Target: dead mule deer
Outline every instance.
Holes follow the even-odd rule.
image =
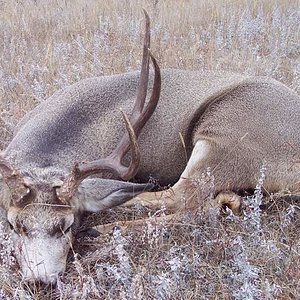
[[[83,211],[97,212],[122,203],[147,189],[147,185],[120,181],[134,178],[142,183],[147,182],[150,175],[159,180],[162,186],[172,184],[174,206],[183,207],[187,198],[191,204],[196,187],[192,183],[209,169],[214,179],[214,195],[228,195],[232,192],[255,188],[262,163],[266,168],[265,191],[274,192],[284,189],[297,190],[299,182],[300,168],[295,161],[295,149],[300,149],[300,99],[296,93],[284,85],[272,79],[221,72],[172,70],[168,69],[161,72],[162,84],[160,89],[160,71],[153,57],[154,72],[149,74],[149,21],[147,17],[146,33],[141,73],[133,72],[111,76],[86,79],[56,93],[24,117],[14,137],[2,156],[0,167],[5,185],[1,192],[1,204],[14,231],[16,254],[24,276],[29,280],[37,279],[46,282],[55,282],[58,273],[64,271],[70,243],[73,237],[72,231],[78,226]],[[122,135],[123,123],[119,110],[120,106],[130,118],[126,121],[128,134]],[[91,175],[105,175],[108,171],[113,173],[111,180],[97,177],[87,178]],[[143,110],[147,91],[152,92],[149,102]],[[134,132],[140,138],[138,148]],[[124,167],[120,161],[126,161],[130,167]],[[131,149],[131,162],[126,154]],[[148,87],[148,77],[154,88]],[[73,165],[75,161],[88,162]]]

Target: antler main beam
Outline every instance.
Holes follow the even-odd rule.
[[[136,100],[130,117],[128,118],[124,112],[122,112],[127,131],[121,139],[117,146],[108,157],[85,163],[76,163],[71,172],[64,182],[59,192],[59,196],[64,202],[68,202],[76,191],[81,181],[91,175],[106,171],[114,173],[122,179],[127,180],[135,176],[138,171],[140,160],[140,153],[137,141],[137,139],[142,129],[149,119],[155,110],[160,96],[161,86],[161,78],[160,69],[155,59],[149,50],[150,46],[150,20],[146,11],[144,9],[145,19],[145,33],[141,71],[138,86]],[[152,93],[150,99],[145,108],[144,108],[146,100],[149,77],[149,60],[151,59],[154,69],[154,79]],[[129,166],[122,165],[122,160],[130,148],[131,150],[131,161]]]

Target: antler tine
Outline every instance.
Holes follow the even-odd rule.
[[[146,107],[142,113],[136,121],[134,120],[130,121],[133,123],[133,127],[136,135],[139,136],[139,134],[142,129],[150,117],[151,117],[155,110],[157,106],[160,97],[161,87],[161,75],[159,66],[155,58],[149,50],[149,55],[152,61],[154,69],[155,74],[154,75],[154,81],[152,89],[152,93],[149,101]],[[134,116],[132,116],[132,120],[133,119]]]
[[[161,78],[160,69],[155,59],[149,50],[150,44],[150,20],[146,11],[144,10],[146,25],[143,54],[140,78],[138,84],[136,101],[135,102],[132,113],[129,119],[124,112],[121,111],[126,125],[127,132],[122,138],[115,149],[108,157],[86,163],[87,164],[76,164],[71,173],[66,179],[59,193],[60,198],[67,200],[71,198],[81,181],[88,176],[106,171],[115,172],[122,180],[127,180],[133,177],[137,173],[140,161],[140,154],[137,142],[137,137],[146,123],[154,112],[160,96],[161,82]],[[147,92],[149,77],[149,58],[151,58],[154,68],[154,79],[153,88],[149,103],[146,105],[146,109],[144,109]],[[124,166],[121,162],[128,151],[131,147],[131,161],[129,166]]]
[[[141,70],[141,74],[139,80],[137,92],[137,100],[134,105],[133,112],[137,112],[141,113],[143,109],[144,106],[147,93],[148,80],[149,76],[149,60],[150,38],[150,19],[148,14],[144,8],[143,10],[145,17],[145,32],[144,41],[143,52]]]

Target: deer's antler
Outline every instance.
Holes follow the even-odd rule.
[[[74,194],[82,180],[91,175],[107,171],[115,173],[123,180],[128,180],[133,177],[134,177],[138,170],[140,162],[140,154],[137,139],[142,129],[149,119],[155,110],[160,96],[161,84],[161,78],[160,69],[155,59],[149,50],[150,46],[150,19],[145,9],[144,11],[146,21],[143,54],[140,77],[137,90],[137,95],[133,110],[129,118],[122,112],[125,122],[127,131],[120,141],[117,146],[108,157],[103,158],[85,163],[76,163],[71,172],[65,180],[59,192],[59,197],[63,202],[68,202]],[[150,57],[154,67],[154,80],[152,92],[149,102],[144,108],[145,103],[149,78],[149,61]],[[131,150],[131,161],[128,167],[122,164],[122,160],[130,148]]]

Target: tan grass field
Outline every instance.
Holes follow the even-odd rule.
[[[273,77],[300,93],[300,1],[276,0],[251,1],[241,0],[105,0],[5,0],[0,3],[0,149],[4,149],[12,137],[15,126],[25,113],[59,89],[87,77],[108,75],[138,69],[141,61],[143,22],[142,7],[147,10],[151,18],[151,49],[162,68],[201,69],[222,69],[243,73]],[[261,196],[259,192],[245,200],[246,206],[245,216],[240,218],[231,215],[223,216],[216,210],[204,215],[199,212],[187,213],[179,220],[170,223],[160,222],[156,226],[148,222],[137,230],[122,233],[118,230],[91,240],[84,238],[80,239],[74,248],[75,258],[70,257],[69,268],[55,289],[49,290],[24,286],[17,268],[10,258],[9,243],[2,237],[0,256],[0,299],[216,299],[300,299],[300,261],[299,216],[300,204],[286,199],[279,202],[269,201],[264,210],[260,210]],[[121,219],[124,210],[109,211],[107,216],[115,220]],[[159,212],[148,212],[156,215],[164,214],[163,210]]]

